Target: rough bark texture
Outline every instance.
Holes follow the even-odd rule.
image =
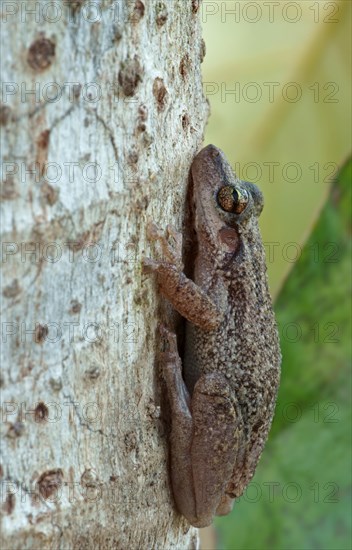
[[[208,109],[202,91],[200,65],[203,55],[198,0],[112,0],[30,1],[2,2],[2,80],[4,84],[1,111],[3,170],[2,195],[2,460],[2,548],[19,548],[196,548],[198,532],[175,512],[168,476],[167,425],[161,400],[163,386],[156,353],[160,344],[157,334],[160,300],[153,280],[141,274],[141,257],[150,251],[145,239],[145,224],[150,218],[163,227],[170,221],[179,228],[182,223],[187,177],[192,158],[200,146]]]

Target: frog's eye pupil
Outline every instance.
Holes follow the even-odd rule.
[[[217,200],[219,205],[224,211],[232,213],[240,214],[246,208],[248,201],[248,194],[246,190],[233,187],[234,186],[223,186],[219,191],[217,196]]]

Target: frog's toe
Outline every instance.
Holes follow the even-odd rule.
[[[172,353],[175,352],[177,353],[177,342],[176,335],[175,333],[170,331],[165,325],[161,324],[159,328],[160,333],[163,338],[165,339],[167,347],[167,351]]]
[[[147,235],[148,239],[154,241],[160,239],[164,238],[163,237],[162,233],[159,227],[153,222],[149,222],[146,227]]]
[[[160,265],[160,262],[154,260],[146,257],[142,259],[142,268],[144,273],[151,273],[157,271]]]

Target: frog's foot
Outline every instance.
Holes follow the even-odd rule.
[[[176,228],[171,225],[167,225],[166,229],[169,243],[171,242],[172,244],[172,248],[173,252],[176,257],[177,261],[181,263],[182,266],[182,244],[183,240],[182,233],[176,230]]]
[[[177,338],[175,333],[168,329],[165,325],[161,324],[159,327],[160,336],[162,337],[163,341],[163,350],[161,353],[161,359],[163,363],[164,367],[164,377],[171,376],[165,372],[168,368],[169,370],[178,369],[182,377],[182,364],[181,360],[179,356],[177,345]]]
[[[160,325],[159,330],[164,342],[164,350],[161,354],[161,359],[163,366],[163,372],[164,378],[168,387],[169,388],[175,385],[177,386],[179,394],[182,394],[183,403],[188,409],[190,405],[190,397],[188,391],[182,378],[182,363],[178,351],[176,334],[172,332],[164,325]]]
[[[219,516],[227,515],[228,514],[232,511],[234,502],[234,498],[225,493],[222,497],[220,502],[216,510],[216,515]]]
[[[167,226],[166,233],[166,237],[157,225],[151,222],[147,226],[147,236],[150,241],[155,241],[159,242],[163,253],[167,261],[176,267],[178,271],[183,271],[182,254],[182,234],[178,232],[175,228],[170,225]]]
[[[174,356],[178,355],[177,344],[176,334],[175,333],[170,331],[163,323],[159,327],[159,331],[161,336],[164,340],[166,345],[165,346],[165,353],[169,353]]]
[[[150,258],[143,258],[142,260],[142,264],[144,273],[150,273],[158,271],[158,270],[160,266],[160,262],[154,260]]]

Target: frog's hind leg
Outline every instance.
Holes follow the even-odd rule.
[[[192,398],[192,409],[193,431],[191,454],[192,458],[192,474],[196,505],[197,527],[203,527],[211,523],[214,515],[221,513],[222,506],[226,487],[232,475],[237,456],[240,433],[240,423],[233,404],[230,398],[231,389],[224,376],[219,373],[212,373],[201,376],[195,386]]]
[[[176,336],[165,330],[161,330],[168,339],[169,346],[169,350],[163,353],[163,371],[164,377],[167,387],[172,417],[172,428],[170,442],[171,450],[170,454],[172,486],[174,498],[178,509],[192,524],[195,519],[195,499],[192,478],[191,449],[193,426],[190,408],[191,400],[186,386],[182,377],[182,366],[180,358],[177,351]]]
[[[231,389],[223,375],[214,373],[203,375],[195,385],[191,399],[181,373],[181,361],[177,351],[175,335],[164,329],[163,332],[168,341],[168,351],[163,354],[163,371],[169,398],[172,416],[171,447],[171,473],[173,493],[178,510],[196,527],[204,527],[211,524],[214,515],[220,512],[226,487],[232,475],[237,453],[239,432],[238,419],[230,397]]]

